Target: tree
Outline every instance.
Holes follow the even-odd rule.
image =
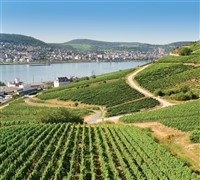
[[[189,48],[181,48],[179,51],[179,55],[183,56],[187,56],[191,54],[192,52],[193,51]]]
[[[4,83],[0,81],[0,86],[5,86],[5,83]]]

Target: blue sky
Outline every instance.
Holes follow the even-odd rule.
[[[135,0],[124,1],[120,0],[110,1],[101,0],[91,1],[86,1],[82,0],[76,1],[68,1],[64,0],[60,1],[46,0],[28,0],[3,0],[1,4],[2,15],[1,20],[2,27],[1,28],[3,33],[11,33],[29,35],[47,42],[65,42],[72,39],[83,38],[108,41],[144,42],[158,44],[163,44],[177,41],[194,40],[199,40],[199,0],[181,0],[171,1],[157,0],[152,1],[148,0],[134,1]]]

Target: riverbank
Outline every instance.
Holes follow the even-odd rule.
[[[56,61],[50,62],[50,64],[58,64],[73,63],[109,63],[116,62],[114,63],[120,62],[118,63],[127,62],[139,62],[146,61],[150,62],[154,60],[143,59],[145,60],[108,60],[92,61],[88,61],[86,60],[82,61],[72,60]],[[0,65],[33,65],[37,64],[46,65],[45,62],[47,61],[37,61],[33,62],[29,62],[31,63],[25,62],[13,62],[11,63],[3,62],[4,63],[0,62]],[[49,65],[48,63],[47,65]]]

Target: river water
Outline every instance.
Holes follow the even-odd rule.
[[[21,81],[29,83],[37,82],[52,81],[57,77],[67,76],[68,77],[74,76],[81,77],[85,76],[98,75],[107,73],[134,67],[148,63],[150,61],[136,61],[132,62],[99,62],[101,63],[95,62],[73,63],[64,63],[52,64],[48,66],[41,66],[19,65],[0,65],[0,81],[6,83],[9,81],[13,81],[16,77],[20,78]]]

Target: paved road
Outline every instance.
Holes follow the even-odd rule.
[[[97,123],[97,120],[101,120],[100,119],[101,113],[100,111],[96,111],[95,114],[93,114],[89,116],[84,118],[85,122],[89,124]],[[101,121],[98,121],[99,122]]]
[[[128,78],[128,82],[130,86],[146,96],[146,97],[150,97],[155,99],[159,101],[162,106],[162,107],[166,107],[169,106],[174,105],[174,104],[166,100],[159,97],[154,96],[152,93],[142,87],[138,85],[136,81],[134,79],[135,76],[140,72],[149,66],[150,65],[146,65],[142,67],[133,73],[129,76],[128,76],[127,80]]]

